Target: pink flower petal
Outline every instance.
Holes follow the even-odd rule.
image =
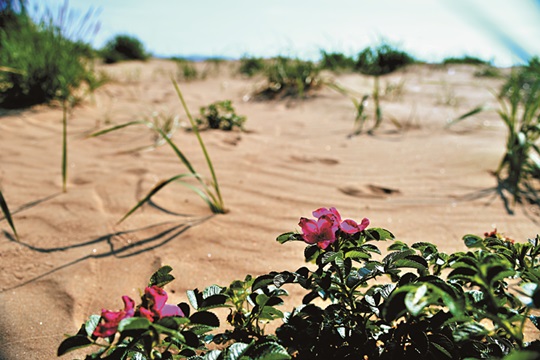
[[[161,317],[165,317],[178,316],[184,317],[185,316],[182,311],[177,305],[167,304],[161,309],[160,313]]]
[[[362,231],[366,229],[369,225],[370,223],[369,219],[365,218],[364,217],[359,225],[359,230]]]
[[[132,299],[127,296],[123,296],[122,299],[124,303],[124,310],[118,311],[116,312],[104,309],[102,311],[101,318],[100,322],[93,332],[93,335],[99,337],[107,337],[111,336],[116,333],[119,324],[121,320],[125,318],[129,318],[134,316],[134,311],[135,303]]]
[[[342,231],[348,234],[354,234],[360,231],[359,228],[358,224],[353,220],[349,219],[347,219],[342,222],[340,227]]]

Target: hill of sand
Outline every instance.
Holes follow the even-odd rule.
[[[144,63],[134,62],[102,67],[113,79],[70,113],[68,132],[68,192],[61,192],[61,107],[37,106],[27,110],[3,112],[0,121],[0,182],[21,239],[15,242],[5,218],[0,223],[0,359],[53,359],[64,334],[74,334],[90,314],[99,314],[102,308],[119,310],[124,293],[137,300],[150,275],[162,265],[172,265],[176,280],[166,287],[172,302],[186,301],[185,290],[216,284],[225,285],[248,274],[258,275],[273,270],[294,270],[303,265],[302,243],[279,245],[274,238],[284,232],[298,230],[298,220],[320,207],[336,207],[344,218],[369,218],[372,226],[389,228],[399,240],[412,244],[418,241],[434,242],[444,252],[466,250],[461,238],[467,233],[482,234],[495,228],[519,242],[538,234],[539,211],[536,205],[518,205],[511,215],[496,188],[495,170],[504,152],[505,130],[496,112],[485,112],[445,130],[446,123],[481,103],[498,107],[491,91],[499,88],[502,80],[474,77],[477,68],[465,66],[413,66],[381,79],[383,126],[372,135],[348,136],[352,130],[355,113],[351,100],[329,88],[322,88],[305,101],[247,102],[264,79],[247,79],[235,74],[236,63],[222,63],[218,69],[205,63],[196,65],[207,74],[206,79],[179,83],[192,113],[198,114],[198,108],[219,100],[231,99],[238,113],[247,117],[245,132],[204,131],[202,135],[214,164],[228,214],[214,216],[195,193],[178,184],[171,184],[120,225],[116,222],[159,181],[187,171],[167,145],[153,148],[154,136],[145,126],[128,128],[93,139],[86,135],[104,127],[150,117],[157,112],[163,117],[179,117],[180,124],[188,122],[169,78],[177,66],[166,60],[154,60]],[[204,158],[193,133],[179,127],[172,137],[200,173],[209,177]],[[361,94],[371,92],[373,79],[358,74],[324,75]],[[372,117],[373,107],[370,102],[367,114]]]

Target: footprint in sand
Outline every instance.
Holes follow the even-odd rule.
[[[300,156],[292,155],[290,158],[291,160],[302,163],[312,163],[317,162],[326,165],[335,165],[339,164],[339,160],[334,159],[330,158],[323,158],[304,156]]]
[[[401,194],[401,191],[397,189],[393,189],[385,187],[375,185],[371,184],[361,186],[353,185],[344,186],[337,189],[347,195],[362,198],[376,198],[383,199],[388,197],[388,196]]]

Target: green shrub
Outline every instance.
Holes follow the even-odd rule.
[[[118,311],[102,310],[101,314],[91,315],[76,334],[68,337],[60,344],[57,353],[59,357],[75,349],[87,348],[87,359],[283,360],[341,360],[364,359],[377,360],[502,359],[538,359],[540,344],[537,329],[532,341],[525,341],[524,332],[526,323],[540,327],[540,236],[519,243],[494,231],[481,236],[465,235],[463,239],[467,252],[443,253],[432,243],[419,241],[410,245],[397,240],[389,230],[369,226],[369,220],[364,218],[359,222],[343,218],[335,208],[319,208],[312,213],[317,219],[300,218],[301,232],[286,232],[277,238],[278,243],[293,241],[306,243],[303,253],[306,264],[296,270],[274,271],[255,277],[249,275],[226,286],[212,285],[202,289],[187,290],[186,302],[172,303],[163,287],[174,280],[171,266],[164,266],[153,274],[139,302],[123,295],[124,309]],[[302,300],[289,312],[281,311],[290,287],[297,296],[303,294]],[[268,261],[263,242],[261,254],[249,256],[246,261]]]
[[[144,48],[144,46],[140,40],[135,37],[128,35],[116,35],[115,37],[108,41],[102,50],[101,54],[105,62],[109,64],[127,60],[148,60],[149,55]]]
[[[239,73],[246,76],[251,77],[257,74],[262,73],[265,67],[265,63],[262,58],[252,57],[242,57],[240,60],[240,66],[238,70]]]
[[[305,61],[298,59],[292,59],[284,57],[278,57],[269,61],[268,65],[263,69],[267,80],[266,86],[256,94],[256,97],[263,99],[276,99],[288,97],[297,98],[304,98],[308,92],[320,86],[321,81],[319,75],[320,70],[312,61]]]
[[[349,57],[342,53],[335,52],[331,53],[321,50],[321,57],[320,66],[322,69],[326,69],[334,71],[353,70],[355,66],[355,60],[351,57]]]
[[[64,36],[61,29],[53,24],[52,19],[46,19],[36,24],[22,14],[17,27],[8,27],[0,31],[0,65],[12,70],[0,72],[0,106],[8,108],[18,108],[40,103],[45,103],[54,100],[68,100],[82,84],[87,83],[92,76],[89,57],[87,51],[88,47],[82,42],[74,42]]]
[[[367,47],[359,53],[355,66],[355,69],[361,73],[367,75],[378,76],[391,73],[407,65],[414,63],[415,59],[407,53],[387,44],[382,44],[376,47]]]
[[[217,129],[229,131],[236,129],[243,130],[243,125],[246,121],[246,117],[237,115],[230,100],[224,100],[215,102],[206,107],[200,107],[200,118],[196,118],[197,127],[200,129],[204,129],[208,128],[213,129]]]
[[[480,59],[480,58],[468,55],[465,55],[461,57],[448,57],[444,59],[443,59],[442,63],[443,65],[454,64],[458,64],[479,65],[490,65],[490,62]]]

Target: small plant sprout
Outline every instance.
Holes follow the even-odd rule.
[[[192,190],[204,200],[214,214],[222,214],[227,212],[224,205],[215,171],[210,157],[198,130],[196,122],[191,115],[176,81],[173,78],[172,82],[192,127],[192,130],[196,136],[207,163],[212,179],[209,186],[205,180],[194,168],[188,159],[174,143],[171,138],[167,133],[167,127],[155,121],[145,120],[138,120],[114,126],[97,132],[90,135],[90,137],[97,137],[129,126],[138,125],[144,125],[155,131],[159,138],[164,140],[170,146],[184,166],[188,169],[188,173],[179,174],[160,182],[141,200],[129,211],[125,214],[119,222],[123,221],[149,200],[154,195],[170,183],[177,182]],[[185,179],[194,178],[198,182],[199,187],[185,181]]]
[[[212,285],[200,290],[188,290],[185,296],[189,302],[171,303],[163,287],[174,279],[171,266],[164,266],[152,275],[139,303],[123,295],[124,309],[117,311],[103,310],[100,315],[91,315],[75,335],[67,337],[58,347],[59,356],[76,349],[93,347],[95,352],[86,359],[261,360],[317,360],[368,359],[372,360],[445,359],[538,359],[540,340],[526,341],[523,333],[528,321],[540,331],[540,318],[536,311],[540,306],[540,236],[521,244],[495,231],[481,236],[466,235],[462,238],[468,252],[442,253],[433,243],[417,242],[410,245],[395,239],[391,231],[371,226],[368,219],[343,219],[336,208],[318,208],[312,212],[313,218],[301,217],[298,223],[300,230],[279,235],[276,240],[281,244],[293,241],[305,244],[303,254],[306,265],[295,270],[274,271],[255,277],[249,275],[226,286]],[[290,312],[281,311],[290,286],[303,298]],[[384,255],[379,247],[385,245]]]
[[[0,191],[0,208],[2,211],[4,218],[8,223],[13,232],[14,235],[17,240],[19,239],[13,220],[9,209],[7,203],[1,190]]]
[[[196,119],[197,127],[201,130],[209,128],[212,129],[218,129],[228,131],[236,129],[243,131],[243,125],[247,118],[244,116],[237,115],[231,101],[227,100],[214,102],[206,107],[200,107],[200,117]]]

